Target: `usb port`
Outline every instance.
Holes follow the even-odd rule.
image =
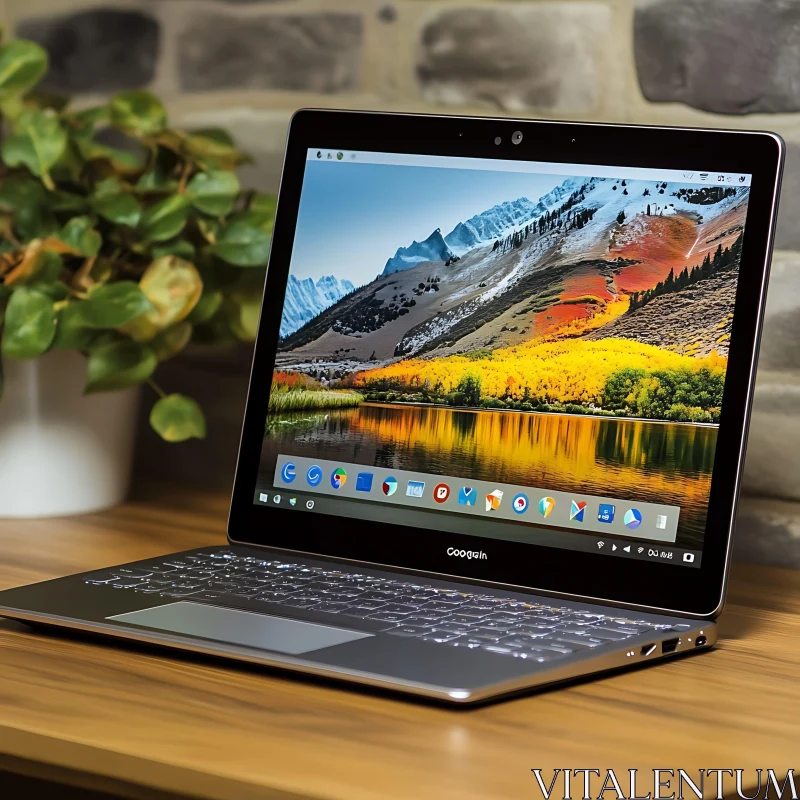
[[[662,643],[662,653],[671,653],[675,651],[680,643],[680,639],[676,637],[671,639],[665,640]]]

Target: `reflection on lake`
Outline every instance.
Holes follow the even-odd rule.
[[[384,405],[367,403],[355,409],[270,416],[262,454],[262,484],[270,485],[278,452],[374,466],[525,485],[572,493],[601,495],[681,506],[679,543],[687,547],[700,544],[704,528],[718,428],[587,416],[460,410],[438,407]]]

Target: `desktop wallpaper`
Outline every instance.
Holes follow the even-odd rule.
[[[702,546],[749,192],[746,186],[688,183],[311,160],[307,162],[262,455],[259,485],[270,486],[278,452],[398,469],[405,469],[681,506],[678,546]]]

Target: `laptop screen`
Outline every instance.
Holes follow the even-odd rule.
[[[690,169],[673,170],[314,149],[308,150],[254,503],[377,522],[376,535],[386,536],[392,524],[474,535],[475,547],[452,555],[481,559],[481,537],[694,567],[700,567],[751,176]]]

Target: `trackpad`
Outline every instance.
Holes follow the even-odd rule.
[[[367,637],[374,634],[336,628],[319,624],[196,603],[182,601],[175,603],[108,617],[110,620],[255,648],[290,654],[299,654]]]

